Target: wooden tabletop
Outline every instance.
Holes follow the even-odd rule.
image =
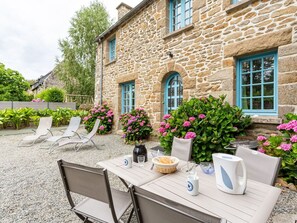
[[[128,182],[136,186],[140,186],[144,184],[160,177],[164,176],[165,175],[158,172],[153,168],[151,171],[152,162],[150,157],[147,162],[146,161],[143,167],[142,167],[137,163],[133,162],[132,167],[133,168],[125,168],[123,164],[123,160],[124,158],[123,156],[112,159],[98,162],[97,165],[98,165],[104,168],[113,173],[127,182]],[[186,165],[186,161],[180,161],[178,168],[184,165]]]
[[[199,194],[196,196],[192,196],[187,193],[187,185],[186,181],[187,175],[184,169],[172,174],[168,174],[158,178],[141,186],[144,189],[169,199],[190,207],[225,219],[229,222],[236,223],[241,223],[245,222],[254,223],[266,223],[281,191],[280,189],[261,183],[249,180],[248,180],[246,192],[244,195],[232,195],[221,191],[216,187],[215,176],[204,174],[198,165],[197,170],[199,178]]]

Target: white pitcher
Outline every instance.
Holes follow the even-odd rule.
[[[247,176],[245,164],[241,158],[236,156],[222,153],[215,153],[213,154],[212,154],[215,171],[216,181],[217,188],[227,193],[234,194],[244,194],[246,188],[247,182]],[[242,176],[239,176],[238,171],[237,169],[241,166],[242,168],[242,172],[243,170]]]

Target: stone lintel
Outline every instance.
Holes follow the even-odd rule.
[[[123,76],[117,78],[116,81],[118,84],[127,82],[132,81],[137,79],[138,75],[136,74],[131,74]]]

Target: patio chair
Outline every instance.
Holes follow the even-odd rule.
[[[69,138],[73,137],[76,133],[80,125],[81,119],[80,117],[72,117],[70,120],[69,124],[67,128],[62,135],[54,136],[53,136],[49,138],[44,140],[42,143],[49,142],[52,144],[49,147],[50,153],[54,150],[54,146],[58,144],[58,142],[62,139]],[[42,146],[43,145],[39,146],[42,147]]]
[[[77,133],[76,133],[79,138],[73,138],[64,140],[59,142],[58,147],[63,146],[67,144],[75,144],[74,150],[75,149],[77,151],[85,144],[89,142],[93,142],[91,143],[98,149],[99,149],[96,145],[92,139],[97,132],[100,122],[99,118],[98,120],[97,118],[96,121],[91,132],[88,135],[84,136]],[[81,145],[79,146],[77,148],[77,145]]]
[[[192,149],[192,139],[183,139],[175,137],[174,136],[172,147],[171,155],[176,157],[180,159],[185,161],[189,161],[191,159]]]
[[[50,131],[52,124],[52,117],[41,117],[39,123],[38,128],[35,130],[31,130],[35,132],[33,135],[26,136],[19,142],[18,146],[26,147],[27,146],[31,146],[41,137],[46,136],[49,132],[52,136],[53,135],[51,131]],[[22,144],[26,141],[28,142],[32,142],[32,143],[25,145]]]
[[[129,188],[133,203],[137,220],[140,223],[195,223],[221,223],[226,222],[225,220],[190,208],[173,201],[160,196],[135,186],[131,185]]]
[[[91,222],[95,221],[113,223],[121,222],[120,219],[132,203],[131,198],[128,192],[116,190],[111,188],[108,179],[107,170],[102,168],[94,168],[67,162],[59,159],[58,164],[65,190],[67,198],[70,204],[72,210],[79,218],[85,222]],[[75,202],[72,198],[72,194],[78,194],[84,196],[83,200]],[[130,222],[133,212],[133,208],[127,222]]]
[[[239,145],[237,149],[235,155],[242,158],[246,166],[248,179],[254,180],[260,182],[270,185],[274,185],[276,179],[278,174],[281,162],[281,158],[279,157],[274,157],[261,153],[257,151],[240,146]]]

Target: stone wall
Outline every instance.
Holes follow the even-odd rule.
[[[297,105],[297,4],[296,0],[244,0],[235,5],[230,5],[230,0],[193,0],[193,24],[169,34],[168,29],[168,0],[155,0],[139,12],[127,22],[122,25],[103,40],[103,86],[102,97],[115,111],[116,128],[118,128],[118,119],[120,112],[121,103],[120,84],[135,79],[136,107],[143,107],[149,114],[153,126],[156,130],[163,115],[163,91],[165,78],[173,72],[178,72],[182,77],[184,88],[184,101],[191,97],[197,97],[211,95],[218,96],[226,93],[228,102],[235,106],[236,102],[236,58],[241,56],[274,50],[278,50],[278,91],[279,117],[289,111],[293,111]],[[95,100],[99,102],[101,93],[100,88],[101,64],[101,44],[99,44],[96,78],[96,93]],[[108,40],[116,34],[116,61],[109,63],[108,58]],[[173,54],[172,58],[167,55],[169,51]]]

